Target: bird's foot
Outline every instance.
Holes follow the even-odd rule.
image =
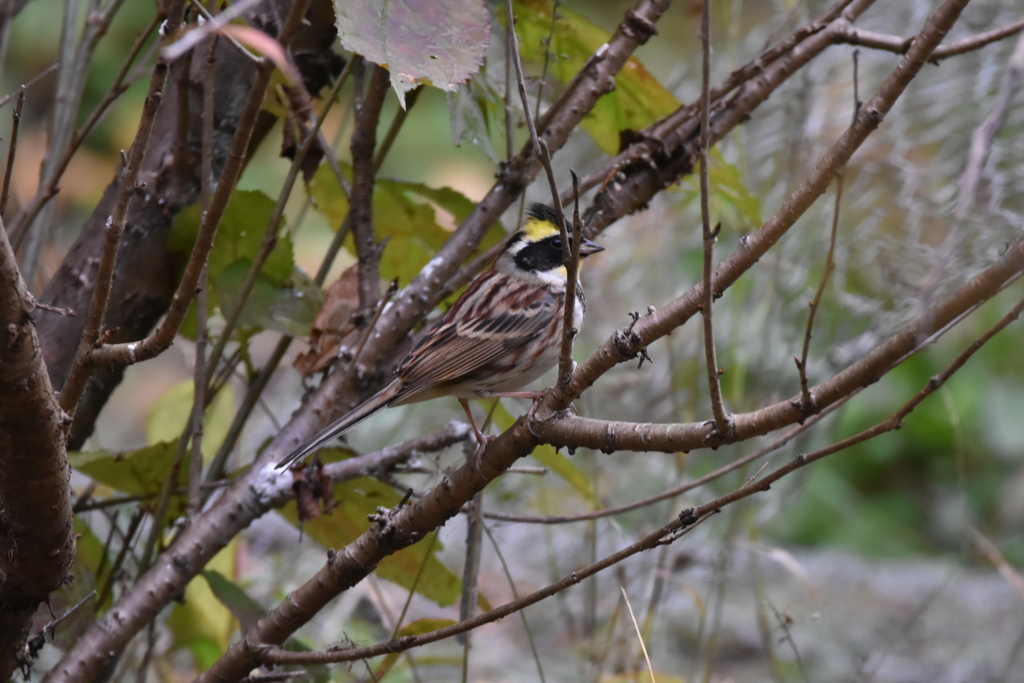
[[[487,478],[482,471],[482,458],[487,446],[489,442],[493,441],[497,437],[492,435],[486,435],[476,430],[475,436],[478,442],[478,446],[473,456],[475,467],[478,473],[482,478],[487,479]]]

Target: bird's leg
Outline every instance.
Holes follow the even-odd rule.
[[[533,401],[526,415],[526,421],[528,426],[533,421],[535,411],[540,402],[540,399],[548,392],[544,391],[526,391],[504,392],[489,392],[488,397],[495,397],[527,398]]]
[[[470,424],[478,443],[478,447],[475,454],[476,468],[479,474],[483,477],[482,468],[482,456],[488,442],[494,438],[483,434],[477,424],[470,408],[468,400],[458,399],[464,410],[469,420]]]

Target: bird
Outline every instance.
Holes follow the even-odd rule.
[[[547,204],[534,203],[529,206],[526,223],[507,242],[490,268],[476,277],[446,313],[410,350],[387,383],[377,392],[308,440],[277,464],[276,469],[287,468],[382,409],[447,396],[456,396],[466,413],[478,443],[477,460],[488,440],[477,426],[467,400],[507,396],[537,398],[540,393],[520,391],[559,362],[567,280],[557,213]],[[581,329],[586,299],[577,279],[573,328]],[[605,248],[585,238],[580,243],[580,261]]]

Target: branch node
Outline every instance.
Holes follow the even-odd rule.
[[[658,34],[656,27],[651,21],[630,8],[626,14],[623,22],[621,26],[624,34],[632,38],[640,44],[644,44],[652,37]]]

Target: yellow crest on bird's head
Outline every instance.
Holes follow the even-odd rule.
[[[529,206],[527,223],[523,226],[523,231],[532,243],[560,233],[557,222],[557,213],[550,207],[540,203],[534,203]]]

